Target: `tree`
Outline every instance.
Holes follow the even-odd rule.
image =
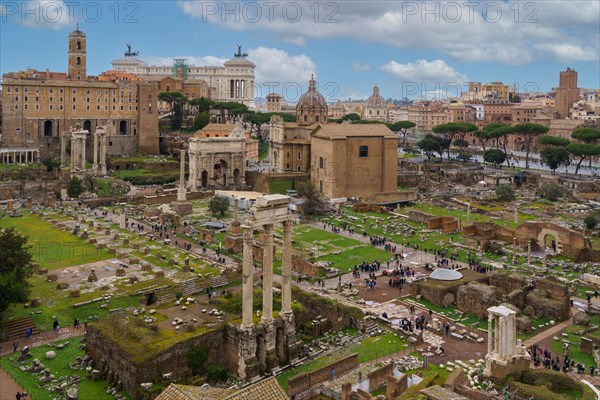
[[[449,148],[449,139],[447,139],[437,136],[431,134],[427,134],[424,138],[417,143],[417,146],[425,153],[430,163],[433,154],[438,153],[440,156],[440,158],[443,158],[443,154],[445,149]]]
[[[594,143],[600,140],[600,130],[594,128],[586,127],[576,129],[572,132],[571,137],[577,140],[581,141],[585,143]]]
[[[83,191],[82,182],[78,177],[74,176],[73,176],[69,182],[67,186],[67,195],[71,198],[78,198],[82,192]]]
[[[180,102],[175,102],[173,108],[173,113],[171,119],[171,128],[173,131],[177,131],[181,130],[183,119],[183,106]]]
[[[41,163],[46,166],[48,172],[52,172],[56,167],[57,170],[60,166],[60,160],[53,159],[49,158],[44,158]]]
[[[199,113],[198,113],[194,119],[193,125],[195,130],[199,130],[202,129],[210,123],[210,113],[207,111],[203,111]]]
[[[593,230],[596,226],[598,223],[598,221],[591,215],[588,216],[583,219],[585,220],[583,220],[587,228],[588,229]],[[0,309],[1,311],[1,307]]]
[[[541,145],[552,146],[562,147],[566,147],[570,142],[568,139],[560,137],[554,136],[548,136],[544,135],[539,138],[538,141]]]
[[[401,134],[403,138],[402,144],[402,148],[406,146],[406,137],[408,133],[408,130],[416,126],[415,122],[409,121],[400,121],[395,123],[388,126],[389,129],[395,132],[397,132]]]
[[[496,195],[498,200],[508,202],[508,201],[512,201],[516,198],[514,189],[510,185],[506,184],[500,184],[496,189]]]
[[[537,137],[548,132],[550,127],[535,123],[527,122],[525,123],[519,124],[513,127],[513,131],[522,137],[525,147],[526,157],[526,161],[525,168],[528,169],[529,167],[529,156],[531,151],[532,145]]]
[[[552,182],[548,183],[542,185],[540,189],[540,195],[545,199],[553,202],[557,200],[563,196],[564,192],[563,187],[558,184]]]
[[[507,149],[509,135],[513,133],[513,128],[509,125],[501,123],[490,123],[482,129],[487,133],[483,134],[483,135],[491,140],[494,140],[496,148],[502,148],[505,154],[509,155]],[[508,166],[510,166],[510,161],[507,155],[506,161]]]
[[[28,238],[20,234],[13,228],[0,229],[0,254],[2,254],[2,262],[0,262],[0,313],[6,310],[11,304],[18,303],[23,303],[28,300],[30,292],[30,285],[28,278],[33,274],[35,266],[31,253],[31,247],[27,244]]]
[[[468,141],[463,139],[458,139],[454,141],[454,145],[460,148],[462,152],[463,151],[469,146],[469,145]]]
[[[213,215],[222,218],[229,209],[229,200],[227,197],[220,195],[216,195],[212,197],[209,203],[209,209]]]
[[[555,170],[561,165],[568,166],[571,161],[568,150],[564,147],[554,146],[545,146],[540,153],[541,161],[545,164],[552,170],[552,174],[555,174]]]
[[[432,132],[441,135],[445,139],[449,140],[449,144],[453,142],[456,136],[466,131],[466,127],[463,123],[451,122],[449,123],[441,124],[433,127]],[[447,147],[448,158],[450,158],[450,146]]]
[[[322,195],[313,184],[311,180],[307,180],[298,184],[298,192],[299,196],[305,199],[300,207],[300,211],[305,215],[318,215],[323,213],[327,211],[327,206],[325,201]]]
[[[489,141],[496,138],[494,134],[491,131],[484,129],[475,132],[474,135],[479,141],[482,148],[484,152],[486,151],[486,147]]]
[[[361,119],[360,115],[356,113],[350,113],[345,115],[341,118],[343,122],[344,121],[349,120],[352,122],[355,122]]]
[[[195,108],[196,112],[196,113],[207,112],[211,109],[209,108],[215,104],[216,103],[212,100],[207,98],[201,97],[197,98],[195,98],[188,101],[189,105]]]
[[[488,150],[484,152],[483,158],[485,162],[492,164],[497,167],[498,166],[502,164],[506,159],[506,153],[499,149],[488,149]]]
[[[566,148],[567,151],[577,157],[579,157],[579,161],[576,166],[575,174],[577,174],[581,164],[586,158],[600,155],[600,145],[597,145],[589,143],[570,143]]]
[[[188,102],[188,98],[184,94],[180,92],[160,92],[157,97],[159,101],[163,101],[169,103],[171,112],[172,112],[171,119],[171,130],[180,130],[183,117],[183,105]]]

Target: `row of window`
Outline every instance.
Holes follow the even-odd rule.
[[[27,87],[23,87],[23,92],[27,93],[34,90],[36,94],[40,92],[40,87],[31,88]],[[13,88],[11,86],[4,86],[8,94],[13,91]],[[110,90],[105,88],[104,95],[108,97]],[[102,94],[102,90],[97,88],[96,93],[98,96]],[[20,88],[17,85],[14,89],[15,93],[19,93]],[[59,88],[58,91],[60,94],[64,94],[64,88]],[[48,91],[50,94],[54,93],[54,88],[49,88]],[[112,89],[112,95],[116,96],[117,89]],[[72,94],[77,94],[77,89],[72,89]],[[91,94],[91,90],[86,88],[86,94]],[[125,92],[121,92],[121,96],[122,98]]]
[[[49,111],[53,111],[55,106],[51,104],[48,107]],[[29,104],[24,104],[23,110],[29,110]],[[40,105],[35,103],[35,110],[38,111],[40,110]],[[19,110],[19,104],[14,104],[14,110]],[[64,109],[62,104],[60,104],[58,110],[62,111]],[[122,104],[120,107],[120,111],[125,111],[125,108]],[[89,111],[91,110],[90,105],[86,105],[86,110]],[[96,106],[96,111],[100,111],[101,109],[100,105]],[[132,111],[134,106],[128,106],[128,111]],[[108,111],[109,108],[106,104],[104,107],[104,111]],[[72,110],[76,112],[76,105],[72,105]],[[112,107],[112,111],[116,111],[116,107],[114,104]],[[138,106],[135,106],[135,110],[138,111]]]

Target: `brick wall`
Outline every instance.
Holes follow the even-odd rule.
[[[334,363],[330,364],[312,372],[300,374],[293,377],[288,380],[288,394],[291,396],[304,391],[317,384],[331,379],[331,369],[334,368],[336,377],[345,372],[355,368],[358,366],[358,355],[355,353]]]

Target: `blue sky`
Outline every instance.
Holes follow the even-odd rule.
[[[2,0],[0,31],[0,69],[2,73],[31,68],[66,71],[68,34],[78,22],[88,38],[88,73],[93,75],[109,69],[111,60],[121,56],[130,42],[146,62],[170,64],[173,57],[187,57],[190,63],[213,64],[231,58],[238,42],[257,65],[256,76],[260,88],[256,94],[266,94],[265,82],[278,82],[277,91],[293,102],[298,84],[304,88],[311,74],[315,74],[321,91],[329,100],[367,97],[377,82],[384,97],[418,97],[425,91],[454,94],[469,81],[502,81],[507,84],[546,91],[558,85],[558,72],[569,66],[579,71],[579,87],[600,88],[600,2],[593,0],[564,2],[556,1],[388,1],[254,1],[98,1],[30,0],[13,2]]]

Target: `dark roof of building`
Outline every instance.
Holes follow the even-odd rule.
[[[155,400],[288,400],[289,398],[277,381],[276,377],[270,377],[232,393],[232,390],[203,386],[203,387],[174,384],[169,385]]]

